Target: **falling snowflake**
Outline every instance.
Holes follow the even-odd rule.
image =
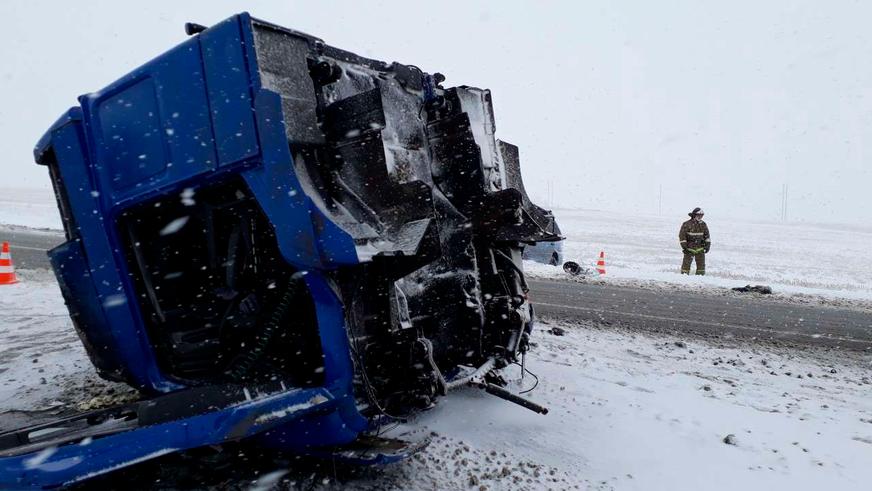
[[[160,232],[160,236],[164,236],[173,234],[180,230],[188,222],[189,218],[188,215],[184,217],[178,218],[172,221],[163,228]]]

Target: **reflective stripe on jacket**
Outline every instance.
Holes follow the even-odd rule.
[[[703,248],[711,241],[708,227],[704,221],[698,221],[691,219],[682,224],[679,233],[679,241],[683,248],[698,249]]]

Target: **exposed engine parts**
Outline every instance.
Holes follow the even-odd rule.
[[[521,179],[518,147],[496,139],[491,92],[468,86],[446,87],[443,74],[428,74],[416,66],[376,61],[327,45],[323,40],[240,14],[210,28],[188,23],[188,40],[99,91],[85,96],[40,139],[35,159],[49,168],[68,241],[49,253],[77,331],[100,375],[138,387],[147,401],[90,419],[77,418],[74,437],[59,430],[49,439],[25,429],[0,441],[0,464],[14,467],[50,444],[60,457],[82,459],[54,474],[24,473],[31,482],[64,483],[159,454],[240,439],[295,452],[322,454],[369,436],[381,420],[428,407],[453,388],[472,385],[543,414],[548,410],[502,388],[492,371],[522,360],[534,322],[520,257],[526,244],[560,240],[552,214],[530,202]],[[97,432],[89,423],[126,414],[125,424]],[[369,453],[367,463],[386,462],[401,456]],[[82,434],[94,439],[88,446],[73,448]]]

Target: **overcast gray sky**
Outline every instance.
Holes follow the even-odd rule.
[[[872,2],[761,2],[757,1],[517,2],[346,2],[248,1],[49,2],[32,0],[3,2],[4,27],[0,32],[0,86],[4,98],[0,108],[0,186],[48,187],[45,171],[32,163],[31,148],[43,131],[82,93],[94,91],[184,39],[183,22],[193,21],[209,25],[246,8],[254,16],[321,37],[330,44],[378,59],[410,63],[446,74],[447,84],[484,86],[494,91],[498,137],[519,145],[527,188],[540,204],[657,214],[659,187],[663,187],[663,213],[680,216],[696,205],[706,209],[709,223],[719,217],[779,219],[782,184],[789,185],[789,219],[805,221],[871,223],[872,149],[867,142],[872,134]]]

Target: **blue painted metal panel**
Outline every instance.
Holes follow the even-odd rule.
[[[247,171],[243,174],[248,184],[276,229],[280,250],[287,261],[301,269],[329,269],[344,265],[350,265],[359,263],[355,250],[353,239],[325,216],[305,193],[295,172],[293,161],[285,136],[280,96],[266,89],[260,89],[255,101],[255,113],[259,123],[262,148],[262,166]]]
[[[349,339],[345,327],[343,305],[322,274],[312,271],[305,274],[304,279],[314,301],[321,342],[325,348],[324,354],[325,385],[336,398],[337,403],[335,412],[320,416],[316,420],[312,418],[303,418],[278,428],[259,438],[265,445],[292,450],[305,451],[315,446],[324,447],[339,445],[353,441],[359,433],[368,429],[368,422],[357,410],[353,392],[354,367],[350,355]]]
[[[304,193],[294,172],[292,161],[282,126],[280,98],[277,94],[263,90],[256,97],[256,116],[261,122],[262,157],[261,166],[243,172],[246,182],[275,228],[279,248],[286,261],[300,269],[306,270],[322,267],[318,253],[315,247],[315,239],[309,214],[308,199]],[[283,146],[276,143],[283,142]]]
[[[80,241],[76,240],[63,243],[48,253],[62,293],[90,359],[102,376],[114,379],[124,379],[130,376],[123,361],[118,358],[121,353],[115,350],[115,342],[92,281],[90,277],[87,260]]]
[[[99,120],[99,134],[95,135],[98,158],[110,176],[110,185],[112,190],[123,190],[133,185],[143,183],[146,179],[166,170],[168,161],[161,132],[153,80],[148,77],[140,80],[124,90],[110,95],[96,102],[95,107],[95,119]]]
[[[205,185],[233,167],[218,169],[216,151],[212,141],[212,121],[223,121],[209,116],[207,94],[217,94],[206,89],[197,39],[189,40],[101,91],[80,98],[82,109],[75,118],[85,123],[56,128],[51,137],[60,162],[60,170],[69,191],[72,211],[82,229],[92,280],[107,319],[106,329],[115,341],[112,348],[125,365],[114,370],[128,375],[130,383],[145,390],[164,391],[179,387],[160,374],[148,339],[138,304],[121,302],[136,297],[123,252],[124,246],[113,221],[125,209],[161,193],[177,192],[186,186]],[[352,239],[319,210],[306,195],[295,174],[284,131],[280,96],[261,89],[258,93],[254,116],[247,102],[227,113],[228,121],[238,118],[236,124],[246,128],[245,134],[259,136],[260,157],[255,160],[226,162],[247,165],[242,174],[275,229],[283,258],[300,270],[327,269],[358,262]],[[243,38],[251,38],[250,25],[239,31],[239,17],[220,24],[206,43],[212,46],[235,46],[233,63],[239,63],[240,75],[222,79],[225,91],[237,90],[242,95],[255,85],[256,59],[243,55]],[[248,147],[226,146],[225,158],[235,151],[249,159]],[[39,145],[44,152],[49,143],[43,137]],[[256,132],[255,116],[262,132]]]
[[[53,150],[83,242],[56,249],[51,255],[60,280],[70,287],[71,296],[84,303],[88,324],[84,331],[89,342],[105,344],[100,360],[94,362],[103,370],[121,374],[131,384],[151,392],[166,392],[183,387],[162,374],[146,333],[143,316],[132,284],[116,219],[124,210],[160,195],[220,181],[230,173],[240,173],[274,228],[281,254],[288,263],[307,273],[306,281],[315,304],[318,327],[324,352],[325,384],[322,389],[286,394],[271,402],[222,411],[98,439],[84,449],[63,447],[43,463],[51,467],[35,470],[24,464],[29,456],[0,459],[0,486],[65,482],[121,462],[150,457],[156,453],[218,443],[228,436],[231,422],[302,401],[296,394],[329,394],[330,404],[319,406],[318,415],[294,411],[269,426],[269,436],[257,436],[266,444],[294,450],[351,442],[369,424],[356,409],[352,388],[353,372],[342,303],[321,272],[358,263],[353,240],[312,202],[296,176],[283,121],[295,115],[283,113],[279,95],[261,88],[249,16],[242,13],[185,42],[100,91],[80,98],[81,109],[72,109],[38,142],[37,159]],[[257,427],[243,436],[258,434],[265,428]],[[83,284],[73,286],[77,276]]]
[[[318,208],[306,194],[296,174],[285,131],[285,118],[294,118],[293,114],[283,114],[280,95],[262,88],[254,48],[254,37],[250,17],[246,12],[239,15],[243,43],[251,77],[250,85],[255,92],[255,116],[262,150],[261,159],[262,167],[246,172],[245,179],[258,198],[265,212],[276,228],[280,249],[285,259],[290,263],[302,269],[331,269],[345,265],[359,264],[353,239]]]
[[[333,429],[357,433],[368,429],[368,422],[359,412],[355,404],[353,387],[354,373],[354,366],[351,356],[351,349],[348,334],[346,330],[343,304],[321,273],[313,272],[305,276],[307,286],[314,299],[322,346],[330,347],[324,350],[325,372],[325,383],[338,398],[342,398],[338,411],[343,421],[342,425]]]
[[[315,412],[330,412],[337,402],[329,391],[322,389],[306,389],[280,393],[205,414],[137,429],[58,447],[43,453],[37,458],[32,454],[0,458],[0,489],[46,488],[73,483],[151,458],[179,451],[253,436],[271,430]]]
[[[203,56],[212,121],[219,165],[227,165],[237,163],[258,154],[257,133],[253,113],[253,104],[249,82],[251,78],[246,63],[241,36],[239,18],[235,17],[226,20],[202,33],[199,37]]]
[[[148,341],[138,306],[126,299],[136,298],[134,289],[127,276],[119,240],[114,226],[106,221],[101,210],[100,194],[90,176],[92,170],[87,160],[80,112],[74,109],[70,114],[69,122],[52,132],[52,140],[58,162],[58,168],[67,191],[70,207],[82,232],[81,245],[87,259],[87,271],[99,304],[88,308],[102,310],[106,323],[93,326],[104,331],[100,339],[110,339],[114,342],[107,348],[116,351],[115,361],[123,364],[114,369],[129,376],[129,382],[136,387],[164,391],[179,387],[164,378],[160,373],[154,360],[154,353]],[[80,264],[67,266],[66,262],[78,260],[72,255],[62,259],[60,250],[55,252],[59,268],[82,269]],[[107,368],[113,365],[113,360],[107,360]]]
[[[255,47],[254,31],[252,24],[252,19],[249,13],[243,12],[236,16],[238,20],[241,34],[241,41],[245,58],[249,66],[248,74],[250,78],[249,83],[252,94],[256,94],[263,88],[263,84],[260,75]]]
[[[100,91],[80,97],[88,131],[89,143],[93,151],[91,155],[102,203],[106,209],[111,209],[133,199],[138,199],[161,187],[171,187],[185,180],[215,169],[217,163],[200,47],[196,39],[190,39]]]

